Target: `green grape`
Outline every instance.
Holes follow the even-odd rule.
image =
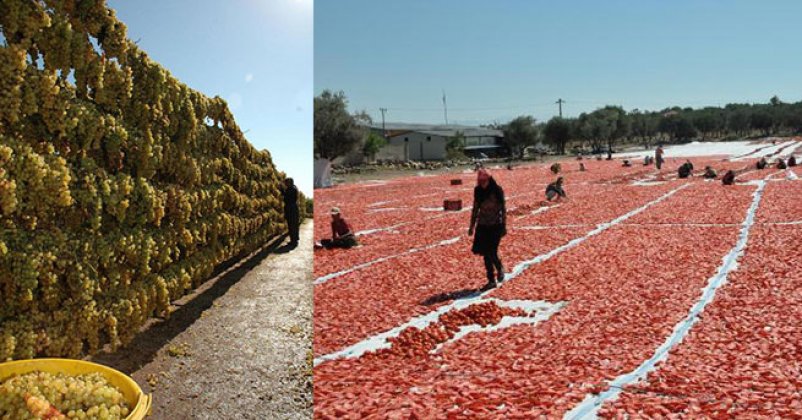
[[[207,278],[220,263],[242,252],[254,250],[285,227],[280,223],[279,176],[267,151],[256,151],[246,140],[223,99],[207,97],[181,83],[126,38],[125,26],[101,0],[44,0],[40,2],[0,1],[0,26],[8,45],[0,47],[0,221],[4,227],[0,243],[0,291],[13,297],[0,311],[0,360],[40,355],[78,357],[110,344],[114,347],[126,342],[153,314],[169,315],[170,303]],[[68,410],[73,416],[126,416],[129,409],[96,403],[95,408],[76,406]],[[52,403],[65,401],[59,392],[50,391],[42,396]],[[26,63],[42,57],[44,69]],[[95,37],[103,52],[96,52],[89,41]],[[74,86],[65,77],[72,70]],[[91,396],[80,393],[80,400],[91,400]]]
[[[106,378],[98,373],[93,373],[74,376],[37,371],[25,374],[13,376],[0,383],[0,417],[14,415],[21,419],[39,418],[46,413],[65,416],[66,418],[101,417],[112,419],[122,419],[130,412],[130,408],[121,391],[110,384]]]

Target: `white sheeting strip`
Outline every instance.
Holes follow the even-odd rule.
[[[381,201],[372,203],[366,207],[369,207],[367,208],[378,207],[383,206],[383,205],[395,202],[401,200],[390,200],[388,201]]]
[[[732,161],[738,161],[755,158],[766,157],[780,157],[793,153],[793,146],[798,142],[791,140],[779,144],[761,148],[747,155],[740,156],[730,159]],[[777,153],[782,150],[782,153]],[[771,156],[775,154],[778,156]]]
[[[545,212],[553,208],[555,208],[561,206],[561,204],[554,204],[556,205],[552,205],[542,206],[538,208],[527,214],[522,215],[518,216],[515,220],[519,220],[530,216]]]
[[[375,264],[410,254],[430,249],[455,243],[461,238],[459,236],[441,241],[422,247],[412,248],[401,253],[388,256],[369,261],[352,267],[347,269],[343,270],[320,277],[314,280],[313,284],[316,285],[321,284],[333,279],[357,270],[368,267]]]
[[[457,331],[453,337],[445,342],[440,344],[429,353],[434,354],[441,352],[444,347],[459,340],[470,333],[479,332],[492,332],[518,325],[535,325],[548,319],[565,306],[566,302],[551,303],[544,301],[514,300],[506,301],[492,298],[494,299],[485,299],[480,302],[474,303],[481,303],[492,301],[501,307],[524,310],[528,316],[518,317],[504,316],[498,324],[485,327],[475,324],[463,326]]]
[[[367,214],[382,212],[384,212],[406,210],[409,208],[407,207],[380,207],[382,208],[378,208],[367,210]]]
[[[654,223],[623,223],[622,226],[641,227],[729,227],[740,226],[740,224],[714,223],[660,223],[656,222]],[[564,224],[562,225],[532,225],[515,227],[516,230],[538,230],[561,229],[595,226],[591,224]]]
[[[314,366],[326,361],[343,358],[357,358],[367,352],[389,347],[388,339],[397,336],[405,329],[411,327],[424,328],[438,319],[443,314],[455,309],[461,309],[479,301],[495,289],[482,292],[475,292],[462,298],[453,300],[450,304],[444,305],[429,313],[415,317],[404,323],[394,328],[367,338],[343,349],[315,358]],[[586,234],[552,250],[528,260],[521,262],[514,267],[511,272],[506,273],[504,282],[510,281],[519,275],[530,266],[547,260],[624,221],[640,213],[650,207],[661,202],[681,190],[692,184],[686,183],[657,198],[611,221],[597,225],[597,227]]]
[[[702,289],[703,293],[700,298],[691,308],[687,316],[675,326],[673,332],[661,346],[657,348],[653,356],[645,361],[634,370],[619,376],[609,383],[610,388],[599,394],[588,394],[582,402],[565,414],[564,419],[578,420],[595,419],[600,406],[608,401],[616,399],[624,386],[634,383],[645,378],[648,372],[654,369],[657,363],[666,359],[670,350],[684,339],[693,325],[698,321],[699,315],[707,305],[713,300],[716,290],[726,282],[728,274],[737,268],[737,261],[744,251],[748,239],[749,231],[754,222],[755,216],[767,182],[761,181],[753,195],[753,201],[742,224],[739,237],[734,247],[723,257],[723,261],[715,275],[709,279],[706,287]]]

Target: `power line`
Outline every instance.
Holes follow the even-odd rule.
[[[385,113],[387,110],[387,108],[382,108],[384,107],[380,108],[379,109],[382,115],[382,136],[386,138],[385,119]]]
[[[448,125],[447,102],[446,104],[446,95],[443,89],[443,102],[444,112],[445,124]]]

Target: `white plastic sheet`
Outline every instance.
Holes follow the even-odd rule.
[[[314,179],[313,177],[314,188],[327,188],[332,186],[331,167],[331,162],[327,159],[319,158],[314,161]]]

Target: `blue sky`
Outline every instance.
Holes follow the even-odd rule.
[[[238,0],[234,1],[194,0],[141,0],[133,1],[109,0],[108,4],[128,27],[129,38],[137,42],[141,48],[183,82],[209,96],[219,95],[227,100],[236,120],[248,139],[256,148],[269,150],[277,167],[296,179],[297,186],[306,194],[312,193],[313,14],[312,0]]]
[[[736,102],[766,102],[775,94],[785,101],[802,100],[802,24],[802,1],[712,1],[708,0],[638,1],[413,0],[401,1],[351,0],[319,1],[315,5],[315,95],[326,89],[345,91],[352,110],[366,110],[380,122],[379,106],[388,108],[387,121],[443,123],[442,89],[447,93],[449,123],[505,122],[523,113],[544,121],[557,114],[556,99],[564,98],[563,113],[569,117],[608,104],[644,109],[659,109],[673,105],[698,107]]]

